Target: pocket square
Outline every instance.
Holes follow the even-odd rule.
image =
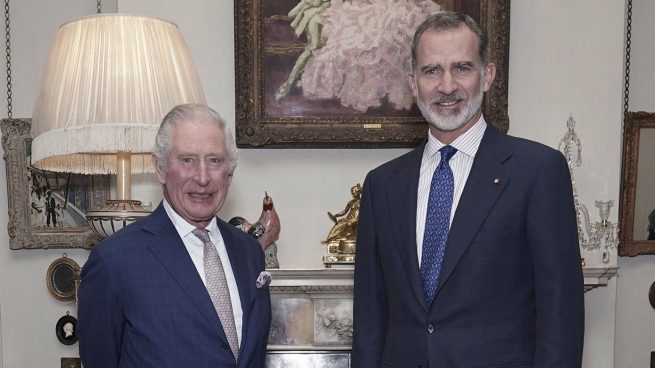
[[[271,283],[272,277],[271,273],[267,271],[262,271],[259,275],[256,281],[256,286],[257,288],[261,288],[267,286]]]

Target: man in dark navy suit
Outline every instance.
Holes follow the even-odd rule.
[[[270,299],[262,249],[254,239],[216,217],[225,199],[236,164],[237,153],[234,139],[223,120],[214,110],[202,105],[181,105],[174,108],[164,119],[157,134],[153,157],[157,177],[163,188],[164,200],[152,214],[118,232],[95,247],[83,269],[79,297],[79,329],[80,353],[84,366],[90,368],[143,367],[208,367],[263,367],[271,318]]]
[[[490,62],[487,35],[473,19],[460,13],[442,12],[429,18],[417,29],[412,46],[413,73],[408,78],[418,105],[429,124],[428,139],[414,150],[371,171],[365,181],[361,203],[355,272],[353,368],[475,367],[572,368],[581,366],[584,328],[583,280],[570,175],[565,159],[558,151],[540,144],[502,134],[486,122],[481,112],[482,97],[492,84],[497,67]]]

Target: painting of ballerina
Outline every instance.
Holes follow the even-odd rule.
[[[237,144],[241,147],[311,148],[316,147],[410,147],[421,141],[427,132],[427,125],[414,101],[408,80],[411,71],[411,42],[416,29],[428,16],[441,11],[453,10],[465,12],[477,20],[492,19],[486,28],[494,37],[491,44],[504,56],[508,54],[509,0],[500,0],[482,5],[482,0],[236,0],[235,5],[236,131]],[[500,47],[495,47],[494,40],[506,40]],[[500,96],[506,107],[506,90]],[[504,65],[500,65],[502,79]]]

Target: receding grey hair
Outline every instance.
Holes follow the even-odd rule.
[[[237,165],[238,152],[235,141],[234,136],[223,118],[214,110],[206,105],[198,104],[182,104],[176,106],[164,117],[156,135],[155,142],[152,152],[156,165],[165,172],[167,172],[168,166],[168,156],[171,150],[172,138],[172,127],[183,122],[195,119],[216,123],[222,130],[224,134],[227,151],[228,168],[230,173],[233,173]]]
[[[467,27],[477,36],[479,45],[479,54],[481,62],[483,68],[489,64],[490,60],[490,53],[488,36],[486,31],[472,18],[464,13],[448,11],[444,11],[435,14],[427,18],[417,29],[414,35],[411,47],[411,53],[412,69],[415,70],[416,66],[417,48],[421,37],[426,30],[430,29],[436,31],[452,30],[458,28],[463,24]]]

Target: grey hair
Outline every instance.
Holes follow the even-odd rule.
[[[472,18],[464,13],[448,11],[444,11],[435,14],[427,18],[417,29],[414,35],[411,47],[411,53],[412,69],[415,70],[416,66],[417,47],[421,37],[426,30],[430,29],[436,31],[440,31],[453,30],[458,28],[463,24],[473,32],[477,36],[479,45],[479,54],[481,62],[483,68],[487,66],[490,62],[490,53],[488,36],[486,31]]]
[[[182,104],[176,106],[164,117],[156,135],[155,142],[152,152],[156,165],[165,172],[167,172],[168,166],[168,156],[171,150],[172,138],[172,127],[185,121],[196,119],[216,123],[222,130],[224,134],[227,150],[228,168],[231,175],[236,168],[237,164],[238,152],[235,141],[234,136],[223,118],[214,110],[206,105],[198,104]]]

